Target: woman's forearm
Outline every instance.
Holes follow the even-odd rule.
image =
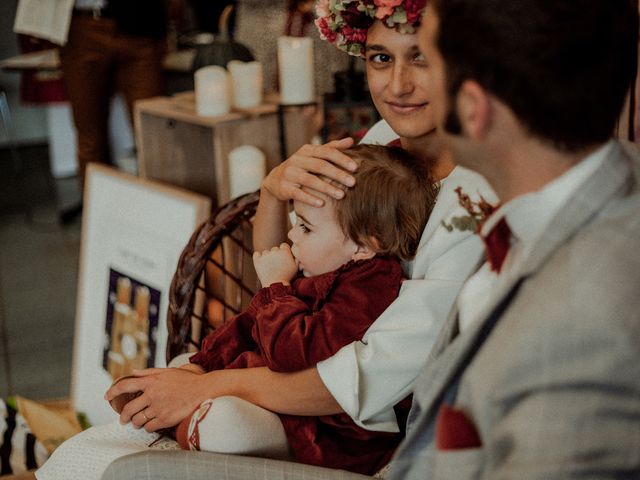
[[[253,225],[253,246],[255,251],[260,251],[270,249],[271,247],[279,245],[287,240],[286,234],[288,227],[288,206],[286,201],[279,200],[270,193],[264,186],[261,190],[260,199]]]
[[[294,373],[283,373],[273,372],[265,367],[244,369],[230,369],[211,372],[205,375],[215,397],[226,395],[236,396],[262,407],[277,413],[296,415],[315,416],[342,413],[343,410],[323,383],[315,367]]]

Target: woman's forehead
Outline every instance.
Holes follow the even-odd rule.
[[[416,33],[401,33],[394,29],[385,26],[382,22],[376,21],[369,29],[367,33],[366,50],[373,49],[400,50],[419,50],[418,37]]]

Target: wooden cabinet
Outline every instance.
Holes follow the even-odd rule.
[[[189,92],[170,97],[159,97],[137,102],[135,109],[135,125],[139,173],[140,177],[158,180],[212,197],[214,203],[221,205],[229,200],[229,166],[228,155],[233,148],[242,145],[254,145],[266,154],[268,171],[282,161],[281,131],[278,104],[268,103],[249,110],[235,111],[225,115],[213,117],[196,115],[194,93]],[[286,150],[290,154],[311,139],[311,118],[299,108],[291,107],[281,112],[284,127]]]

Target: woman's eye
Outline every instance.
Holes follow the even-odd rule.
[[[309,233],[310,231],[308,227],[303,223],[300,223],[299,226],[303,232],[304,233]]]
[[[425,63],[426,65],[426,59],[422,53],[420,52],[419,52],[415,54],[413,58],[413,61],[419,63]]]
[[[376,53],[378,54],[373,54],[369,56],[368,56],[367,60],[372,63],[381,64],[387,63],[391,61],[391,57],[389,55],[381,53]]]

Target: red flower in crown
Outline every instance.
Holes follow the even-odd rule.
[[[318,0],[316,7],[317,18],[315,22],[322,39],[326,40],[351,55],[363,57],[368,29],[376,20],[381,20],[388,28],[394,28],[402,33],[414,33],[420,23],[427,0]]]
[[[325,39],[331,43],[334,43],[337,39],[337,34],[331,29],[329,27],[325,18],[320,18],[316,20],[316,24],[318,28],[322,38]]]

